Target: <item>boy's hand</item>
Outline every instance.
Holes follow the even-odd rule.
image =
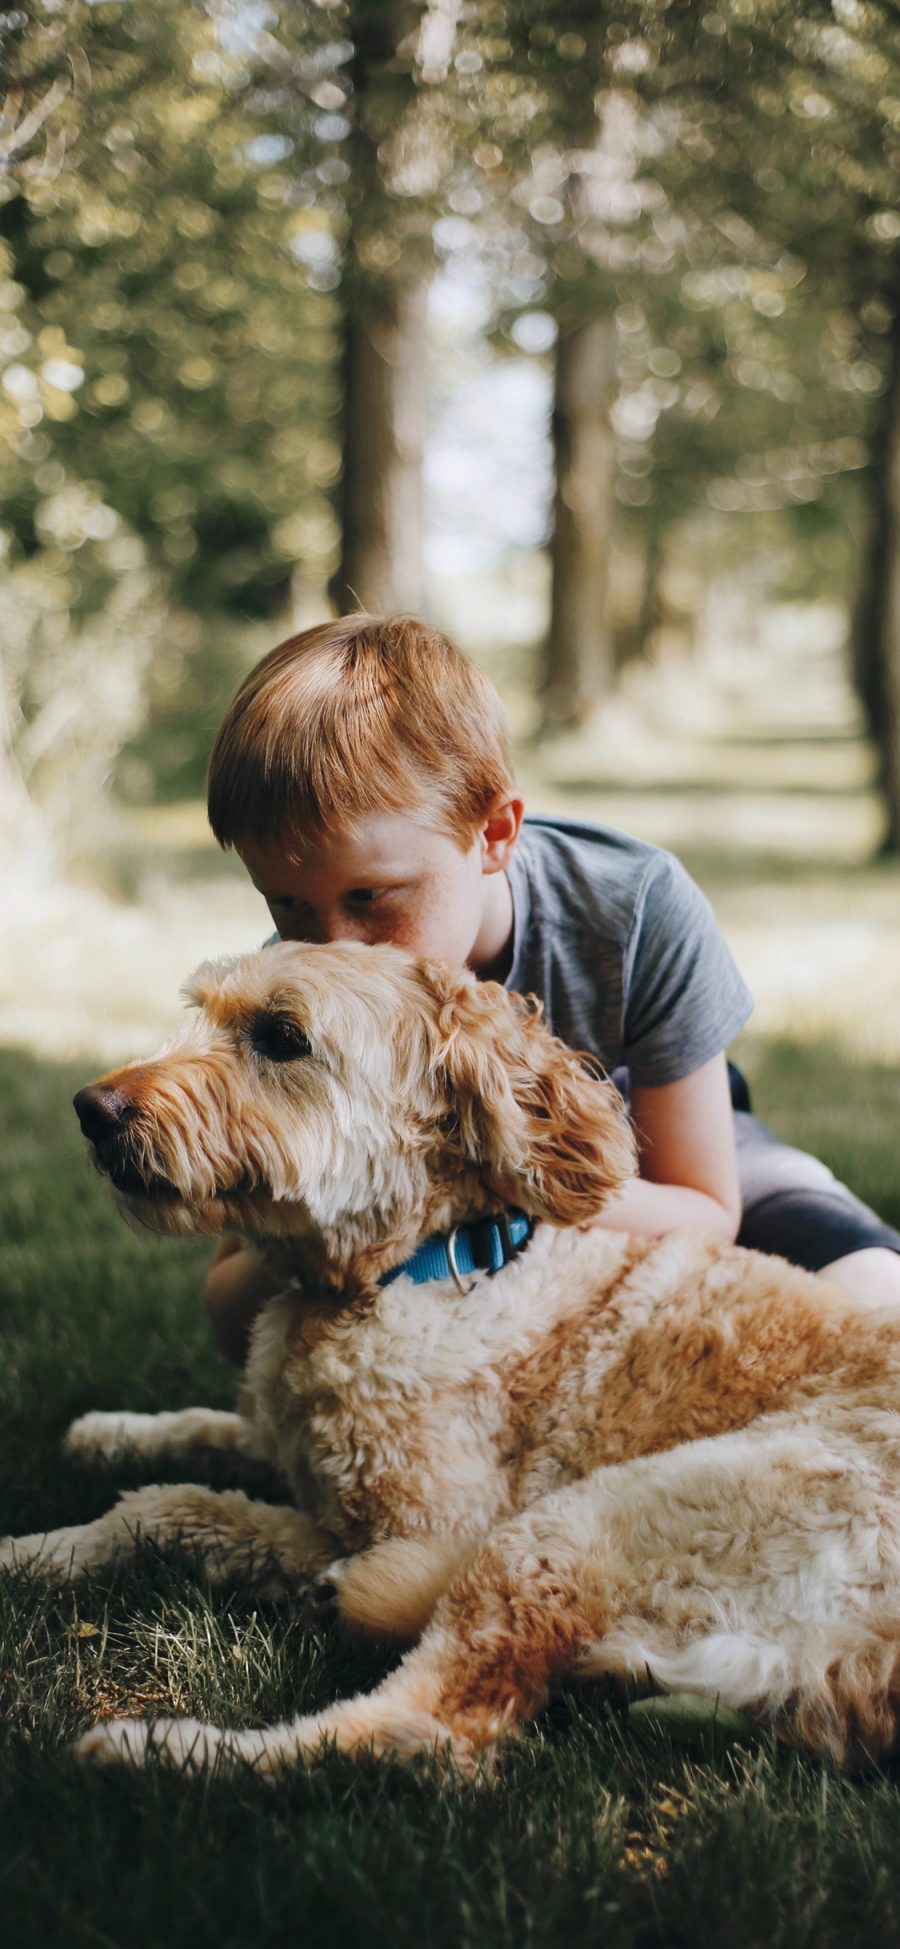
[[[740,1221],[731,1209],[709,1194],[679,1184],[658,1184],[636,1177],[628,1181],[600,1212],[579,1229],[603,1228],[640,1237],[657,1237],[676,1230],[693,1230],[725,1243],[733,1243]]]
[[[213,1335],[221,1352],[236,1365],[243,1366],[246,1361],[251,1328],[265,1300],[279,1290],[279,1283],[243,1245],[240,1238],[231,1236],[221,1240],[215,1250],[204,1289],[204,1300]]]
[[[660,1236],[673,1230],[690,1229],[725,1242],[733,1242],[741,1224],[741,1205],[732,1110],[726,1060],[722,1054],[676,1083],[654,1087],[631,1085],[631,1109],[640,1149],[640,1175],[630,1179],[586,1225],[647,1237]],[[515,1194],[494,1179],[489,1186],[500,1202],[516,1203]]]

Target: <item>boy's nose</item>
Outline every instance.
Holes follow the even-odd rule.
[[[366,935],[363,928],[358,927],[353,920],[336,920],[329,926],[324,927],[319,938],[323,947],[333,947],[337,941],[364,941]]]
[[[368,938],[364,923],[344,914],[337,913],[332,915],[324,914],[304,916],[295,935],[287,922],[280,931],[283,939],[288,940],[294,939],[316,945],[329,945],[352,940],[364,940]]]
[[[345,915],[337,914],[333,916],[323,916],[319,921],[316,933],[317,940],[323,945],[328,945],[365,938],[364,928],[357,922]]]

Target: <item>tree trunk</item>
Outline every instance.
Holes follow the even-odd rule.
[[[15,693],[5,682],[2,655],[0,651],[0,873],[7,893],[14,877],[23,887],[42,873],[47,877],[55,870],[55,851],[48,821],[30,795],[15,752],[13,735],[14,703]]]
[[[610,598],[607,606],[612,625],[614,668],[616,681],[628,666],[648,659],[652,653],[653,641],[661,619],[660,575],[663,562],[662,529],[656,520],[647,515],[641,524],[639,539],[630,539],[630,545],[619,555],[613,550]]]
[[[543,717],[548,726],[581,723],[612,688],[614,660],[607,606],[608,557],[614,482],[614,439],[608,418],[615,368],[615,326],[611,317],[598,317],[572,330],[561,332],[557,345],[552,429],[556,475],[553,539],[551,545],[552,581],[551,615],[543,685]]]
[[[425,425],[425,342],[427,287],[421,282],[402,292],[389,285],[369,290],[363,316],[348,319],[344,348],[344,411],[343,466],[339,497],[342,557],[331,589],[340,611],[359,607],[381,615],[397,609],[419,610],[423,595],[422,542],[422,461]]]
[[[883,413],[875,445],[871,536],[866,570],[855,609],[853,629],[853,674],[878,754],[880,781],[886,812],[886,827],[882,844],[884,853],[900,854],[900,306],[891,329],[888,384],[883,403]]]
[[[416,108],[415,45],[423,20],[414,0],[354,0],[348,19],[355,50],[347,71],[353,87],[348,109],[354,120],[345,151],[351,171],[346,193],[347,229],[342,280],[343,334],[342,474],[337,499],[342,554],[329,591],[339,610],[365,608],[376,613],[419,608],[422,600],[422,456],[424,443],[426,298],[431,255],[431,218],[428,203],[404,169],[403,152],[412,148]]]

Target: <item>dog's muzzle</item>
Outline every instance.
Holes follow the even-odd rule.
[[[138,1108],[118,1089],[102,1084],[84,1087],[74,1097],[74,1107],[83,1133],[92,1145],[97,1166],[110,1181],[115,1190],[125,1195],[144,1198],[177,1197],[176,1188],[160,1175],[139,1170],[129,1149],[128,1126],[138,1114]]]

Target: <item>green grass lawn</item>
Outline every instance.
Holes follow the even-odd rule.
[[[66,1755],[66,1742],[101,1714],[177,1710],[244,1726],[312,1708],[378,1677],[387,1665],[382,1652],[340,1642],[238,1592],[208,1594],[189,1571],[158,1561],[50,1598],[11,1584],[0,1590],[0,1681],[3,1699],[0,1843],[0,1926],[5,1944],[139,1948],[353,1943],[686,1945],[832,1945],[900,1935],[900,1773],[846,1781],[771,1745],[685,1748],[628,1720],[622,1702],[594,1688],[561,1699],[507,1756],[493,1788],[446,1782],[427,1763],[411,1771],[383,1763],[359,1766],[337,1756],[274,1792],[249,1779],[189,1788],[156,1769],[138,1780],[81,1772]],[[207,1248],[129,1232],[85,1162],[68,1098],[96,1064],[56,1067],[10,1051],[0,1058],[0,1297],[4,1353],[0,1529],[20,1531],[94,1517],[139,1473],[70,1470],[58,1452],[66,1422],[89,1407],[230,1404],[233,1376],[211,1348],[198,1297]],[[893,1164],[900,1082],[895,1070],[852,1062],[829,1047],[746,1041],[744,1052],[764,1112],[790,1139],[810,1144],[898,1223],[900,1196]]]

